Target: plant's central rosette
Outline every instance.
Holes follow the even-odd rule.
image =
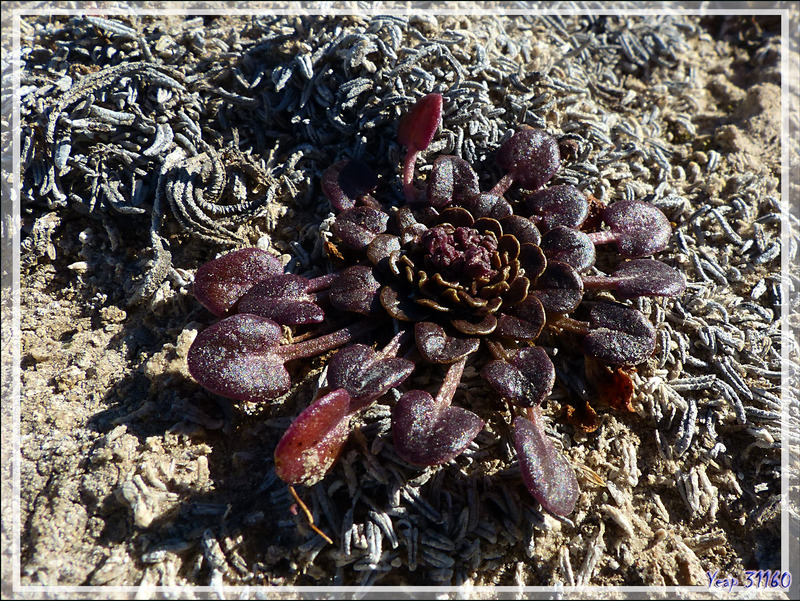
[[[497,150],[497,163],[505,175],[487,192],[480,191],[478,176],[467,161],[455,156],[439,156],[433,163],[425,191],[418,188],[413,174],[416,155],[429,146],[441,121],[443,96],[429,93],[417,103],[399,127],[399,141],[409,150],[403,165],[404,206],[390,210],[372,196],[379,180],[366,164],[353,160],[333,164],[323,175],[321,186],[337,215],[330,230],[338,240],[329,247],[337,257],[355,259],[339,271],[311,279],[283,273],[277,261],[264,251],[247,249],[228,254],[200,268],[195,277],[195,296],[222,320],[199,334],[187,354],[191,374],[211,391],[242,401],[274,400],[289,391],[292,379],[284,364],[339,349],[328,362],[326,391],[298,416],[275,450],[276,473],[289,484],[313,484],[323,478],[346,443],[357,413],[381,398],[392,405],[392,442],[396,454],[409,464],[432,465],[448,462],[467,448],[484,426],[484,420],[470,410],[451,405],[466,365],[476,369],[508,407],[523,482],[545,509],[561,515],[570,514],[579,496],[573,466],[544,433],[539,407],[551,393],[557,372],[546,350],[534,344],[546,326],[556,335],[566,330],[580,337],[583,354],[607,365],[636,365],[652,355],[656,339],[654,327],[633,306],[583,297],[595,290],[613,291],[623,300],[640,296],[673,296],[681,293],[686,282],[675,269],[646,257],[666,247],[672,230],[664,214],[643,201],[622,201],[598,209],[598,218],[590,221],[587,195],[572,185],[546,185],[561,165],[557,140],[545,132],[525,128],[508,137]],[[442,365],[445,372],[438,392],[413,389],[407,379],[416,368],[415,361]],[[614,243],[621,262],[610,275],[588,275],[596,260],[595,246]],[[305,328],[299,343],[283,339],[282,333],[295,326]],[[568,316],[583,303],[589,322]],[[512,187],[519,190],[511,202],[504,197]],[[341,330],[330,331],[329,323],[341,323]]]
[[[455,225],[445,222],[425,230],[407,253],[399,257],[400,272],[415,288],[413,295],[417,304],[443,314],[438,320],[447,319],[459,331],[466,334],[488,334],[495,330],[498,322],[495,314],[523,301],[529,293],[531,282],[521,260],[527,257],[529,268],[534,278],[540,274],[545,262],[541,250],[529,243],[523,247],[514,235],[504,233],[502,222],[513,223],[506,218],[500,221],[485,217],[477,220],[471,225]],[[451,210],[442,212],[441,219],[457,216],[463,220],[466,212]]]
[[[438,270],[446,280],[459,283],[463,286],[475,287],[479,282],[484,285],[500,276],[497,267],[499,259],[496,255],[498,245],[496,237],[492,232],[482,233],[471,227],[453,227],[448,224],[429,229],[422,236],[421,243],[426,250],[425,266],[433,270]]]

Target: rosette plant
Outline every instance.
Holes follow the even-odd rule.
[[[332,227],[340,257],[351,263],[337,272],[312,279],[286,273],[269,253],[252,248],[234,251],[199,268],[193,289],[198,300],[221,320],[199,334],[188,353],[190,374],[210,391],[241,401],[268,402],[288,392],[292,384],[285,364],[339,349],[327,362],[327,385],[294,421],[275,449],[275,471],[286,483],[312,485],[327,475],[348,438],[355,415],[393,389],[392,434],[396,455],[417,467],[442,464],[462,453],[484,427],[484,419],[469,409],[451,404],[466,365],[471,361],[498,397],[498,409],[510,408],[514,443],[524,484],[545,509],[563,516],[573,511],[579,491],[574,468],[544,432],[540,407],[555,385],[555,368],[546,350],[535,343],[544,329],[578,338],[583,354],[611,366],[629,366],[645,361],[655,349],[655,330],[642,313],[625,304],[590,297],[593,290],[608,290],[622,300],[640,296],[675,296],[686,287],[682,274],[648,256],[664,248],[672,232],[669,222],[659,210],[641,201],[621,201],[600,209],[599,219],[586,220],[591,210],[586,195],[571,185],[545,186],[560,166],[558,141],[543,131],[521,128],[497,149],[496,162],[504,174],[490,191],[481,191],[477,174],[465,160],[455,156],[438,156],[423,187],[414,180],[417,154],[428,147],[441,123],[443,96],[431,94],[420,99],[399,124],[398,140],[408,151],[403,168],[403,202],[393,208],[372,196],[379,181],[368,165],[354,159],[335,163],[322,176],[322,189],[337,214]],[[439,390],[420,390],[403,384],[421,363],[442,365]],[[621,262],[608,276],[588,275],[600,244],[615,244]],[[505,198],[513,188],[515,201]]]

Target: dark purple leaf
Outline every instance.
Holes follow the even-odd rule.
[[[535,340],[540,334],[542,328],[514,316],[505,314],[501,314],[498,318],[498,325],[496,331],[497,334],[517,340]]]
[[[255,283],[264,278],[282,273],[283,269],[280,262],[267,252],[256,248],[247,248],[225,255],[203,265],[196,272],[193,288],[194,294],[200,303],[218,317],[224,316]]]
[[[556,313],[568,313],[574,310],[580,303],[583,297],[583,281],[573,267],[565,263],[553,261],[548,263],[547,267],[536,283],[536,289],[531,291],[532,295],[536,296],[542,303],[546,311]]]
[[[466,196],[457,202],[458,205],[468,210],[475,218],[484,217],[489,217],[497,219],[509,216],[513,214],[513,210],[511,206],[505,199],[500,196],[488,193],[482,193],[475,196]]]
[[[556,185],[534,192],[526,198],[525,205],[528,210],[541,218],[542,226],[545,231],[557,226],[563,226],[571,228],[578,228],[587,219],[589,207],[586,196],[578,189],[571,185]]]
[[[546,321],[545,310],[541,302],[536,296],[530,295],[523,301],[507,310],[508,315],[500,315],[497,332],[502,335],[520,340],[535,340],[539,335]]]
[[[540,247],[537,245],[526,243],[521,246],[519,259],[520,265],[524,271],[524,275],[533,283],[545,270],[547,263],[546,257]]]
[[[356,250],[364,250],[378,234],[385,232],[388,222],[388,215],[371,207],[360,206],[341,212],[336,218],[331,229],[345,244]]]
[[[331,285],[329,298],[332,305],[342,310],[354,312],[366,315],[380,314],[380,304],[378,296],[380,284],[375,278],[373,268],[365,266],[352,266],[341,272]]]
[[[458,205],[461,199],[472,197],[480,193],[477,175],[468,162],[458,157],[446,155],[437,158],[434,162],[428,185],[427,199],[430,205],[437,208],[443,207],[455,201]]]
[[[452,407],[447,403],[438,402],[425,391],[412,390],[402,396],[393,410],[392,419],[392,432],[395,449],[399,456],[409,463],[420,465],[436,465],[446,462],[464,451],[483,428],[485,423],[475,414],[462,408]]]
[[[425,359],[432,363],[447,364],[452,363],[465,356],[476,351],[479,347],[480,341],[476,338],[459,338],[448,336],[442,327],[432,322],[420,322],[415,324],[415,336],[417,348]]]
[[[608,363],[619,365],[633,365],[645,361],[655,350],[655,330],[645,316],[637,310],[617,303],[599,302],[592,304],[590,311],[591,326],[596,329],[588,334],[583,341],[583,352],[587,355]]]
[[[578,230],[563,226],[557,226],[547,232],[542,238],[541,247],[548,261],[556,261],[566,263],[570,265],[580,272],[586,270],[594,264],[596,256],[595,246],[586,234]]]
[[[518,275],[512,280],[508,291],[503,296],[503,302],[505,306],[510,306],[519,303],[528,297],[530,286],[530,280],[526,277]],[[512,267],[516,264],[512,263]]]
[[[397,139],[400,144],[405,146],[411,151],[421,151],[428,147],[441,123],[442,115],[443,98],[441,94],[431,93],[418,100],[409,112],[402,119],[398,127]]]
[[[686,282],[684,275],[676,270],[659,261],[651,259],[635,259],[622,263],[610,276],[618,281],[616,290],[622,298],[630,298],[640,296],[678,296],[685,290]]]
[[[510,175],[518,186],[532,190],[538,189],[551,179],[558,169],[560,162],[560,154],[556,140],[543,131],[532,129],[524,129],[517,132],[502,144],[498,150],[496,157],[497,164]]]
[[[574,470],[568,459],[560,451],[555,448],[552,442],[544,433],[538,424],[522,417],[516,417],[513,424],[515,445],[519,459],[521,473],[527,488],[544,509],[557,515],[566,516],[573,511],[580,492]]]
[[[448,207],[433,219],[432,225],[450,224],[454,227],[472,227],[475,222],[472,214],[467,210],[462,207]]]
[[[616,238],[617,248],[622,258],[637,258],[650,255],[665,248],[671,235],[671,226],[667,218],[658,208],[645,202],[633,200],[622,200],[614,203],[603,210],[603,220],[610,228]]]
[[[276,446],[274,457],[276,474],[289,485],[301,484],[311,486],[323,479],[335,462],[350,433],[349,396],[345,390],[335,390],[316,400],[297,417]]]
[[[418,222],[411,210],[406,205],[398,209],[395,215],[395,220],[397,231],[400,232],[401,245],[417,241],[422,234],[427,230],[427,226],[422,223]]]
[[[522,244],[529,243],[535,245],[539,245],[541,241],[541,236],[539,230],[530,220],[518,215],[513,215],[504,217],[499,220],[504,233],[512,235]]]
[[[364,407],[404,381],[414,370],[414,363],[403,358],[383,357],[370,347],[362,344],[355,344],[338,351],[328,363],[328,382],[330,387],[336,389],[341,388],[347,390],[351,399],[349,412],[354,412]]]
[[[323,192],[333,207],[341,211],[354,208],[358,200],[376,188],[378,181],[377,177],[369,165],[359,160],[352,159],[338,162],[328,168],[322,176],[321,185]]]
[[[248,313],[270,318],[280,324],[287,325],[300,325],[323,322],[324,317],[324,311],[316,305],[314,296],[306,292],[309,282],[306,278],[291,274],[281,274],[263,279],[254,285],[239,301],[238,310],[242,313]]]
[[[555,382],[555,369],[552,362],[546,352],[541,347],[530,347],[519,350],[509,361],[496,360],[488,362],[480,372],[483,377],[499,395],[522,407],[530,407],[541,404],[550,393]]]
[[[199,333],[190,347],[187,358],[189,371],[193,378],[210,391],[232,399],[255,402],[273,399],[288,391],[291,383],[288,373],[283,366],[284,359],[277,351],[282,332],[280,326],[270,319],[248,314],[238,314],[227,318]]]

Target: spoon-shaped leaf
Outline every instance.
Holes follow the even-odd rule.
[[[340,238],[345,244],[356,250],[364,250],[378,234],[385,233],[389,218],[387,214],[369,207],[359,206],[342,212],[337,216],[331,228],[334,234]]]
[[[511,206],[502,196],[486,192],[471,196],[466,195],[461,199],[457,201],[457,204],[467,209],[475,218],[488,217],[498,219],[509,216],[513,214],[513,210]]]
[[[529,295],[525,300],[507,310],[508,314],[504,314],[499,317],[497,332],[502,335],[520,340],[535,340],[541,332],[546,321],[546,313],[541,301],[533,295]]]
[[[323,479],[335,462],[350,433],[349,396],[345,390],[335,390],[316,400],[303,411],[294,421],[279,442],[275,450],[275,472],[285,482],[291,485],[302,484],[310,486]]]
[[[515,445],[519,459],[521,473],[527,488],[543,508],[557,515],[566,516],[573,511],[580,492],[574,470],[568,459],[558,450],[542,430],[537,407],[530,410],[534,421],[517,416],[513,423]]]
[[[594,264],[596,256],[595,247],[587,234],[578,230],[563,226],[556,226],[548,231],[542,238],[541,247],[548,261],[556,261],[570,264],[577,271],[584,271]]]
[[[405,146],[411,151],[421,151],[428,147],[441,123],[442,115],[443,98],[441,94],[431,93],[418,100],[409,112],[402,119],[398,127],[397,139],[399,143]]]
[[[587,355],[608,363],[619,365],[634,365],[644,361],[654,352],[656,336],[654,328],[643,314],[637,310],[617,303],[600,302],[592,305],[590,311],[590,319],[593,330],[583,340],[583,352]]]
[[[409,296],[408,292],[395,285],[385,285],[380,290],[379,297],[380,303],[389,315],[395,319],[406,322],[416,322],[430,316],[430,310],[423,306],[417,303]]]
[[[283,269],[280,262],[267,252],[256,248],[248,248],[232,252],[209,262],[200,267],[196,273],[193,288],[194,294],[198,301],[218,317],[224,316],[254,284],[264,278],[282,273]]]
[[[515,133],[499,147],[496,157],[497,164],[512,177],[515,183],[521,187],[532,190],[538,189],[551,179],[558,169],[560,162],[560,154],[556,140],[545,132],[533,129],[525,129]]]
[[[266,278],[257,283],[240,299],[238,308],[241,313],[248,313],[270,318],[280,324],[287,325],[299,325],[322,322],[324,318],[324,311],[315,304],[313,296],[307,293],[309,281],[304,277],[292,274],[282,274]]]
[[[367,315],[372,315],[380,313],[380,303],[378,299],[378,292],[380,288],[380,284],[375,278],[372,267],[356,265],[348,268],[341,272],[330,288],[330,303],[340,309]]]
[[[555,380],[555,369],[552,362],[546,352],[541,347],[530,347],[519,350],[515,356],[508,361],[496,360],[488,362],[480,372],[483,377],[499,395],[522,407],[530,407],[540,405],[552,390]]]
[[[232,399],[255,402],[273,399],[288,391],[291,383],[289,376],[283,365],[285,360],[277,351],[282,332],[280,326],[268,318],[247,314],[237,314],[223,320],[199,333],[188,351],[187,360],[189,372],[200,384],[213,392]]]
[[[428,201],[431,206],[441,208],[453,202],[459,203],[460,200],[479,194],[478,177],[468,162],[458,157],[446,155],[438,157],[434,162],[428,185]]]
[[[396,236],[388,234],[379,234],[372,240],[367,249],[367,256],[374,265],[385,271],[389,271],[389,259],[392,253],[400,250],[401,246],[400,239]]]
[[[354,412],[364,407],[404,381],[414,371],[414,363],[406,359],[394,357],[384,357],[367,345],[355,344],[338,351],[328,363],[328,383],[331,388],[344,389],[349,393],[351,401],[349,411]]]
[[[610,276],[618,281],[616,290],[622,298],[629,298],[641,296],[678,296],[685,290],[686,286],[685,276],[681,273],[667,265],[659,261],[651,259],[635,259],[622,263]]]
[[[449,402],[437,402],[428,392],[413,389],[402,396],[392,412],[392,431],[395,449],[400,457],[412,464],[421,465],[437,465],[447,461],[464,451],[484,426],[484,422],[475,414],[465,409],[449,406]]]
[[[658,208],[645,202],[634,200],[622,200],[614,203],[603,210],[603,220],[610,228],[616,241],[619,254],[624,258],[637,258],[650,255],[665,248],[668,243],[671,233],[671,227],[667,218]]]
[[[589,206],[586,196],[577,188],[571,185],[557,185],[533,192],[525,201],[527,209],[541,218],[543,229],[548,230],[559,225],[577,229],[587,219]]]
[[[537,227],[528,219],[518,215],[511,215],[500,219],[499,221],[502,227],[503,233],[512,235],[522,244],[529,243],[535,245],[539,245],[541,241],[541,235]]]
[[[574,310],[580,303],[583,297],[583,281],[574,268],[566,263],[554,261],[548,263],[547,267],[536,283],[536,290],[530,292],[541,301],[546,311],[557,313],[568,313]]]

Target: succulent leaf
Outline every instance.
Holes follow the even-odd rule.
[[[483,377],[499,395],[522,407],[531,407],[540,405],[552,390],[555,380],[555,369],[552,362],[546,352],[540,347],[530,347],[519,350],[509,361],[497,360],[491,361],[486,364],[481,372]]]
[[[604,209],[602,214],[603,220],[611,229],[615,236],[618,252],[624,258],[636,258],[648,256],[667,247],[671,233],[671,227],[668,219],[657,207],[641,201],[633,200],[622,200],[614,203]]]
[[[512,235],[518,240],[520,244],[526,244],[539,245],[541,241],[541,235],[537,227],[527,218],[517,215],[510,215],[499,220],[504,233]]]
[[[392,412],[392,432],[395,449],[399,456],[410,463],[418,465],[437,465],[447,461],[464,451],[484,427],[484,422],[476,414],[464,409],[450,406],[445,402],[438,402],[427,392],[420,390],[412,390],[402,396]]]
[[[556,140],[541,130],[531,129],[524,129],[515,133],[499,147],[496,156],[498,166],[512,176],[516,184],[523,188],[535,191],[549,181],[556,172],[560,164],[560,154]]]
[[[608,363],[619,365],[634,365],[644,361],[654,352],[656,336],[654,328],[642,313],[635,309],[616,303],[600,302],[592,305],[590,309],[590,319],[593,330],[583,339],[583,348],[584,354]]]
[[[555,448],[552,442],[541,429],[538,417],[533,421],[517,416],[513,423],[515,445],[519,459],[521,473],[527,488],[544,509],[557,515],[566,516],[572,512],[580,492],[574,470],[567,458]],[[539,408],[534,408],[532,412],[537,412]]]
[[[554,261],[548,263],[547,267],[536,283],[537,288],[530,293],[540,300],[546,311],[556,313],[568,313],[574,310],[581,303],[583,296],[583,281],[573,267],[566,263]]]
[[[349,394],[344,390],[335,390],[315,400],[297,417],[276,446],[274,457],[276,474],[285,482],[292,485],[299,484],[310,486],[322,480],[336,461],[350,433]]]
[[[280,326],[268,318],[246,314],[238,314],[227,318],[199,333],[190,347],[187,357],[188,369],[193,378],[206,388],[213,392],[232,399],[255,402],[273,399],[288,391],[291,383],[288,373],[283,366],[284,359],[277,351],[282,332]]]
[[[402,119],[399,124],[397,137],[399,143],[405,146],[411,151],[418,151],[425,150],[430,144],[437,130],[441,124],[442,118],[443,96],[437,93],[431,93],[418,100],[412,108]]]
[[[332,357],[328,365],[328,382],[331,388],[347,390],[350,396],[350,405],[349,412],[357,411],[381,396],[404,381],[414,371],[414,363],[406,359],[394,357],[383,357],[368,345],[354,344],[339,351]]]
[[[373,240],[377,235],[386,231],[389,217],[385,213],[369,207],[361,206],[340,212],[330,229],[347,245],[355,250],[364,250]]]
[[[221,317],[230,311],[236,303],[255,283],[267,277],[284,273],[280,261],[265,251],[255,248],[247,248],[226,254],[203,265],[196,272],[193,288],[193,292],[198,301],[216,316]]]
[[[315,304],[313,296],[307,293],[309,281],[305,278],[294,274],[282,274],[265,278],[257,283],[240,299],[238,307],[240,312],[258,315],[269,318],[280,324],[287,325],[300,325],[323,322],[325,312]]]
[[[458,157],[446,155],[437,158],[434,162],[428,185],[428,194],[427,199],[431,206],[441,208],[453,202],[459,203],[462,199],[469,198],[479,194],[478,177],[468,162]]]
[[[557,226],[563,226],[571,228],[577,228],[581,226],[588,216],[589,206],[586,196],[577,188],[571,185],[557,185],[533,192],[525,201],[526,208],[541,219],[541,223],[545,231],[549,230]]]
[[[355,207],[359,199],[368,194],[376,188],[378,181],[377,177],[369,165],[359,160],[353,159],[338,162],[326,169],[321,180],[321,185],[323,192],[333,207],[340,211],[351,209]]]
[[[425,359],[431,363],[446,364],[452,363],[476,351],[480,343],[477,338],[459,338],[448,336],[442,327],[432,322],[417,322],[414,329],[417,347]]]
[[[365,266],[353,266],[344,270],[330,286],[330,302],[337,308],[366,315],[380,314],[380,303],[378,297],[378,292],[380,288],[380,284],[375,277],[373,268]]]
[[[553,228],[543,235],[541,242],[541,247],[548,261],[556,261],[569,264],[578,272],[584,271],[594,264],[596,257],[595,246],[584,232],[561,225]]]
[[[501,335],[522,340],[535,340],[541,332],[546,321],[546,313],[541,301],[535,295],[530,295],[523,301],[508,309],[508,314],[500,316],[497,331]]]
[[[389,234],[378,234],[372,241],[367,248],[366,252],[369,259],[375,266],[380,268],[384,271],[389,271],[389,260],[393,252],[400,250],[401,246],[400,239],[396,236]]]
[[[641,296],[677,296],[683,293],[686,287],[685,275],[659,261],[651,259],[634,259],[623,263],[611,274],[614,279],[618,281],[616,290],[621,298],[629,298]]]

